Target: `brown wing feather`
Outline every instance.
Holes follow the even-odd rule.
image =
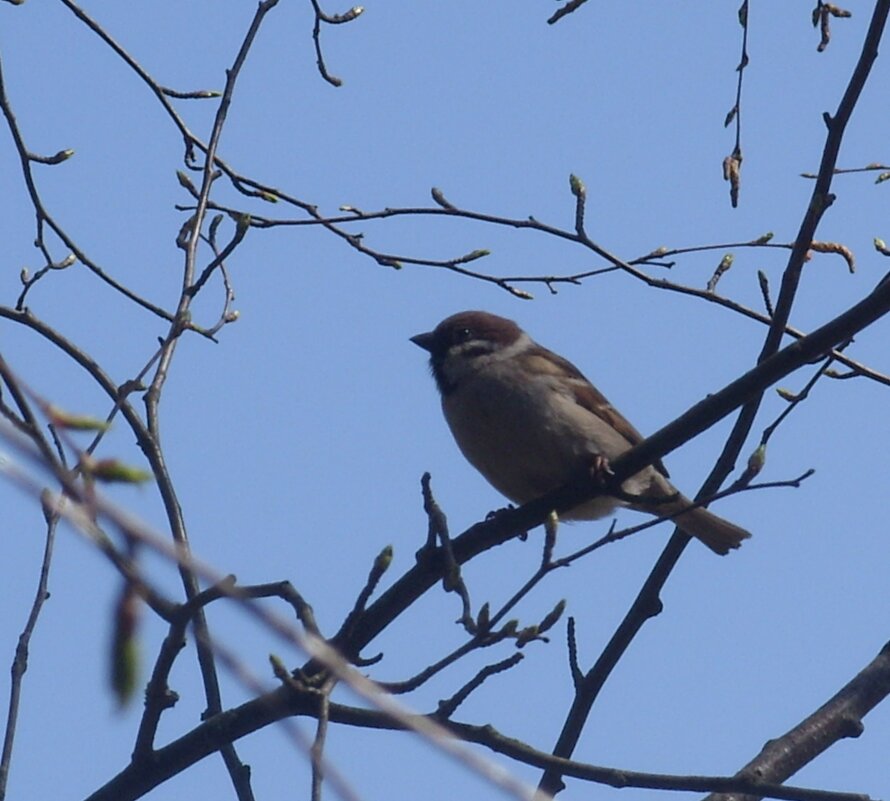
[[[623,415],[614,408],[608,400],[581,372],[576,366],[566,359],[538,345],[541,352],[537,359],[533,353],[529,356],[535,363],[535,369],[554,374],[565,375],[574,380],[570,384],[574,399],[578,405],[596,415],[606,422],[625,438],[632,447],[640,443],[645,439]],[[669,477],[668,471],[659,459],[654,465],[664,476]]]

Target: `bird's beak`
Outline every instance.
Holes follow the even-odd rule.
[[[433,332],[426,332],[411,337],[410,341],[425,350],[431,353],[433,346],[433,339],[434,337]]]

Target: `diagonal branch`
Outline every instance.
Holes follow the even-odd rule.
[[[822,216],[835,198],[829,192],[840,146],[846,127],[876,58],[890,8],[890,0],[881,0],[876,5],[858,62],[834,118],[826,116],[828,131],[818,178],[785,271],[771,326],[766,336],[757,367],[717,394],[699,404],[641,445],[639,450],[654,452],[653,458],[644,460],[632,452],[626,460],[634,463],[634,469],[613,467],[620,482],[667,452],[660,449],[662,440],[668,438],[665,432],[685,418],[693,418],[704,404],[716,407],[733,396],[745,401],[722,452],[695,499],[708,498],[718,490],[734,467],[756,417],[766,386],[754,377],[775,370],[782,373],[782,365],[801,346],[810,351],[810,358],[820,357],[833,347],[847,341],[853,332],[835,339],[829,332],[846,327],[841,318],[851,323],[862,314],[876,320],[890,309],[890,283],[885,278],[869,297],[808,337],[778,351],[795,297],[805,259]],[[647,620],[661,611],[660,592],[689,541],[688,535],[676,530],[623,620],[596,663],[578,688],[553,752],[555,756],[569,757],[573,752],[594,702],[616,664]],[[559,771],[547,770],[538,786],[543,793],[554,795],[563,787]]]
[[[859,736],[863,730],[862,718],[890,694],[890,641],[871,662],[835,695],[815,712],[782,736],[768,741],[759,755],[737,773],[735,777],[782,783],[840,739]],[[705,801],[753,801],[761,796],[734,793],[709,796]]]

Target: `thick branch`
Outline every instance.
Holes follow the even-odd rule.
[[[859,736],[863,730],[862,718],[890,694],[890,643],[887,643],[871,663],[867,666],[824,705],[784,735],[767,742],[760,754],[737,773],[735,777],[770,782],[783,782],[830,747],[840,739]],[[753,801],[763,796],[735,794],[710,795],[706,801]]]
[[[85,801],[133,801],[222,746],[286,716],[304,716],[318,718],[322,711],[320,694],[285,685],[263,697],[263,703],[251,702],[217,716],[153,754],[153,759],[131,764],[104,786],[88,797]],[[462,740],[479,744],[521,763],[543,768],[558,768],[561,774],[614,787],[630,787],[707,792],[715,790],[722,791],[757,792],[766,797],[804,801],[869,801],[867,796],[784,786],[749,777],[684,776],[625,770],[577,762],[552,756],[498,732],[491,727],[445,722],[445,726]],[[329,722],[365,728],[401,730],[405,727],[383,712],[330,703],[327,710]],[[428,720],[427,716],[417,715],[417,722]]]

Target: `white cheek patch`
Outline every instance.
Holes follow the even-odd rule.
[[[505,346],[491,340],[473,339],[450,347],[442,364],[442,371],[449,384],[457,384],[462,378],[488,366],[508,361],[533,346],[533,341],[523,332],[514,342]]]
[[[513,358],[519,354],[524,352],[534,346],[534,344],[528,335],[523,332],[513,343],[499,350],[497,354],[499,359],[509,359]]]

